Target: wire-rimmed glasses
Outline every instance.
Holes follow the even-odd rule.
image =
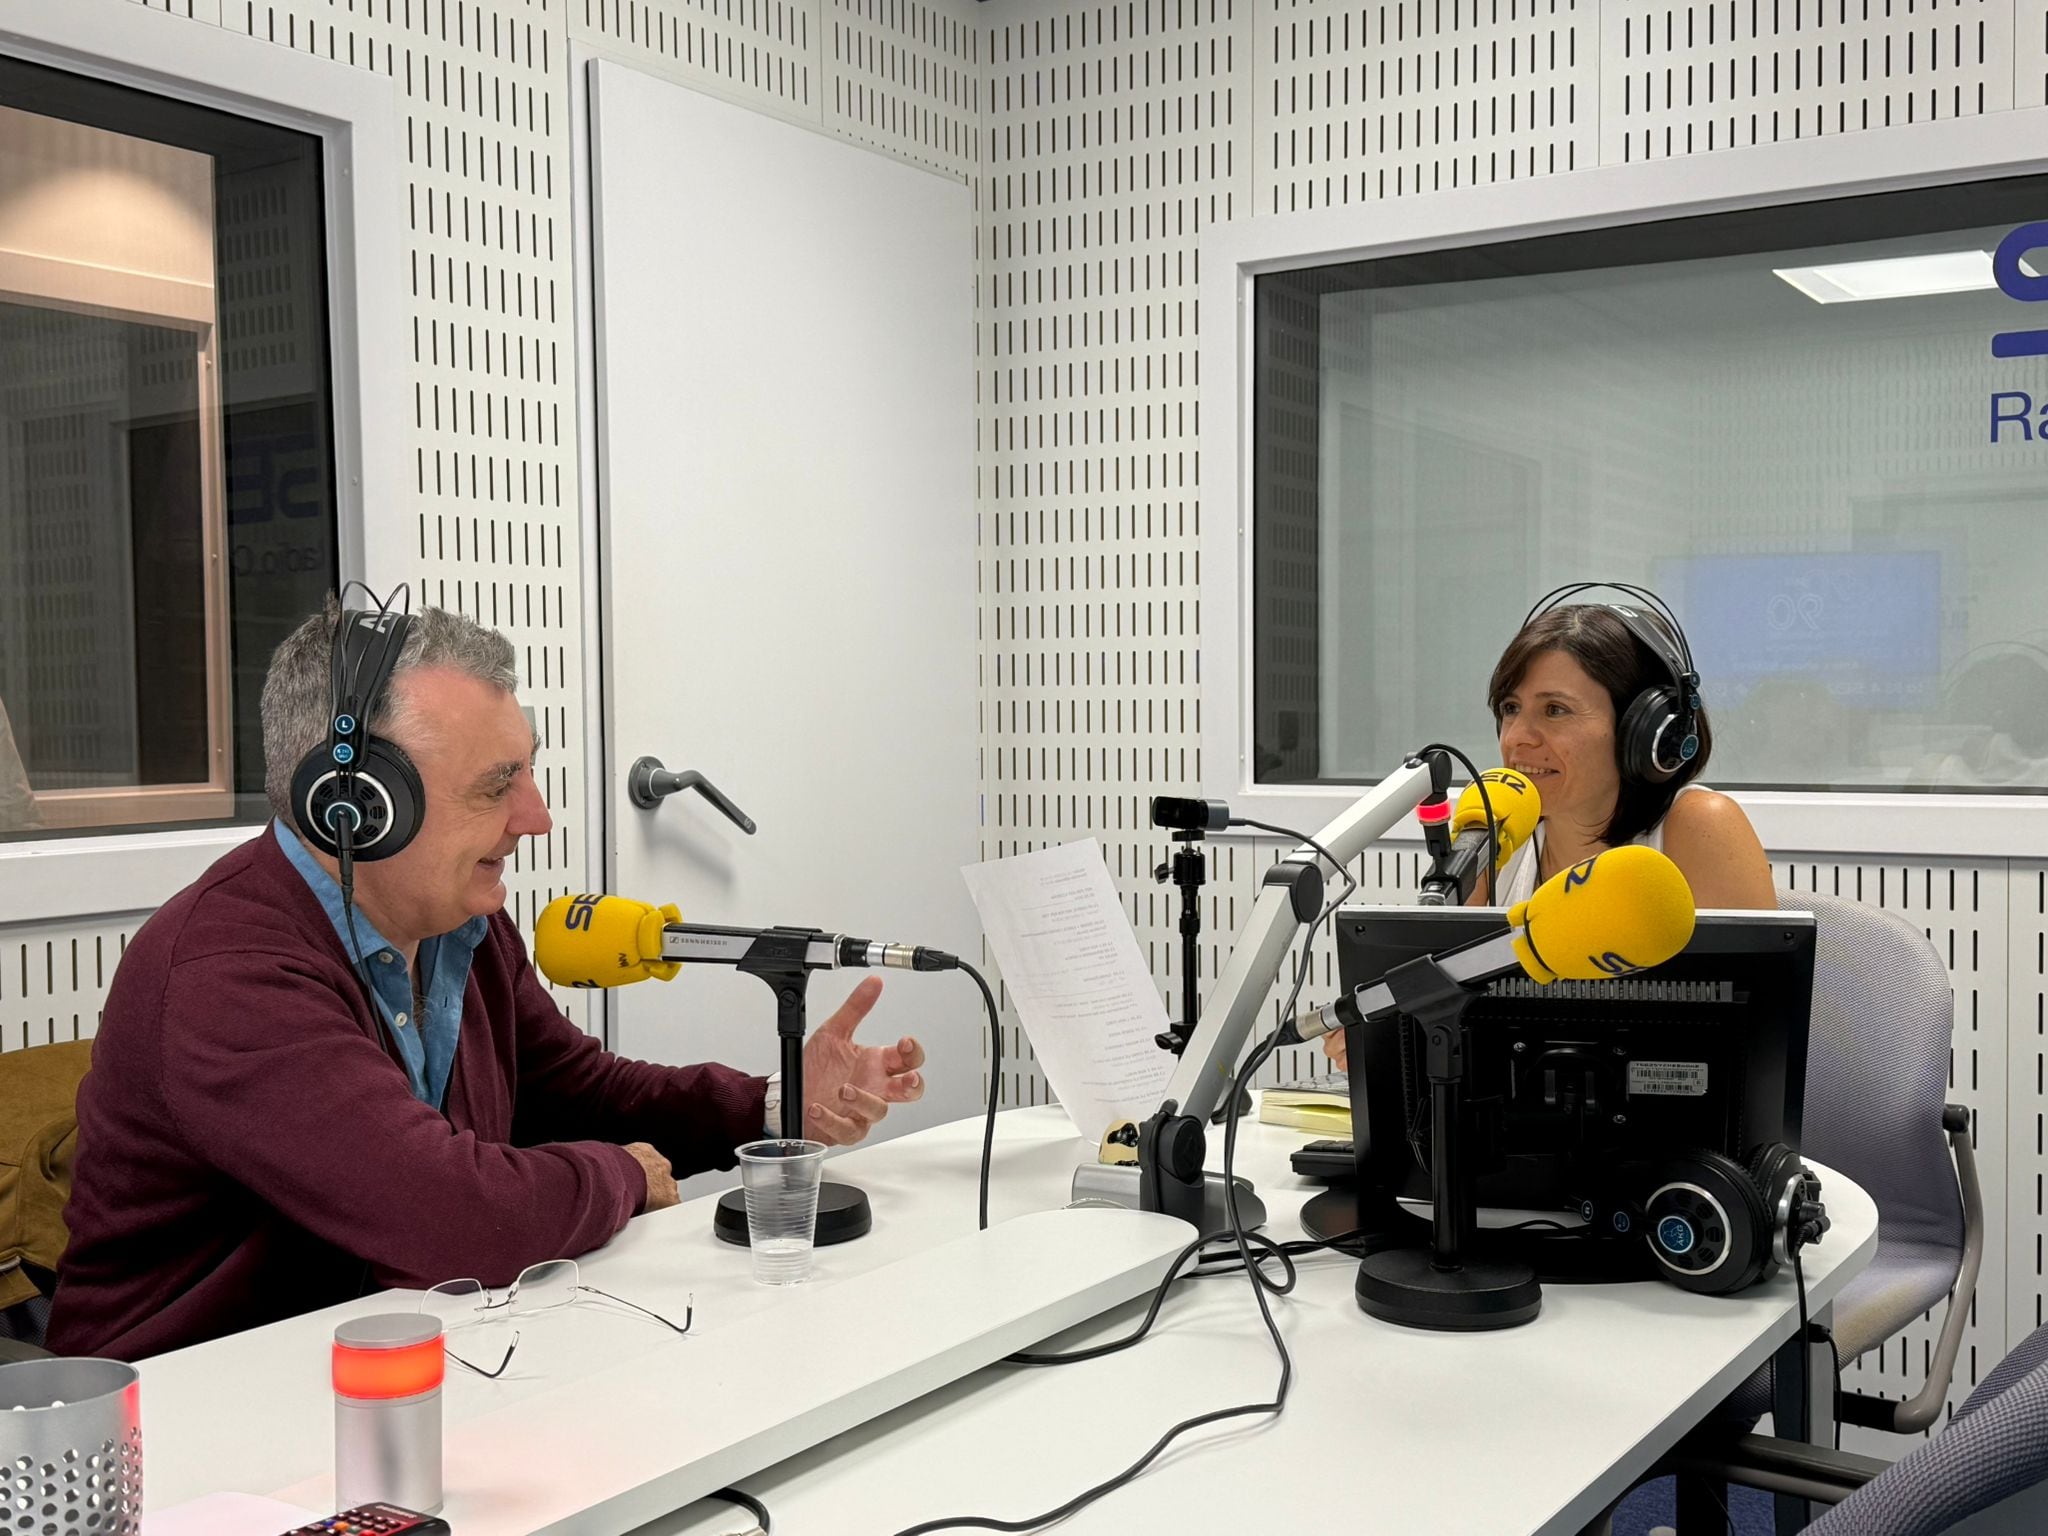
[[[680,1335],[688,1334],[694,1319],[693,1297],[687,1303],[683,1323],[582,1282],[575,1260],[559,1259],[531,1264],[506,1287],[493,1289],[470,1277],[443,1282],[422,1293],[419,1310],[440,1320],[445,1337],[463,1331],[464,1352],[459,1354],[451,1342],[446,1351],[448,1358],[483,1377],[498,1378],[506,1368],[521,1338],[515,1326],[520,1319],[571,1304],[585,1296],[598,1298],[651,1318]],[[481,1363],[495,1359],[494,1367]]]

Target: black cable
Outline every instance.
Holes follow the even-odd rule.
[[[353,826],[345,824],[331,827],[337,842],[338,853],[339,883],[354,962],[355,974],[373,1020],[383,1023],[383,1012],[370,981],[355,918],[354,891],[354,865],[352,849]],[[338,820],[348,822],[345,817]]]
[[[1296,830],[1249,818],[1232,816],[1232,825],[1251,828],[1291,839],[1314,850],[1348,886],[1339,900],[1346,899],[1357,889],[1357,881],[1350,874],[1346,866],[1333,855],[1322,843]]]
[[[729,1486],[718,1489],[709,1496],[742,1506],[754,1517],[761,1536],[767,1536],[772,1528],[768,1510],[761,1500],[736,1487]]]
[[[1250,1075],[1274,1049],[1277,1039],[1270,1035],[1244,1062],[1232,1082],[1227,1112],[1224,1169],[1226,1204],[1231,1220],[1231,1231],[1252,1282],[1260,1312],[1281,1359],[1282,1373],[1274,1401],[1241,1405],[1194,1416],[1172,1427],[1130,1467],[1051,1510],[1023,1520],[1009,1521],[983,1516],[947,1517],[906,1528],[896,1536],[925,1536],[934,1531],[971,1528],[1007,1532],[1028,1532],[1060,1520],[1135,1479],[1180,1436],[1193,1429],[1229,1419],[1257,1414],[1277,1414],[1283,1410],[1292,1375],[1292,1362],[1266,1301],[1267,1286],[1253,1262],[1237,1206],[1232,1182],[1238,1099]]]
[[[1221,1233],[1194,1239],[1177,1257],[1155,1292],[1146,1316],[1138,1328],[1121,1339],[1062,1353],[1017,1352],[1005,1357],[1005,1362],[1033,1366],[1051,1366],[1077,1363],[1115,1353],[1139,1341],[1150,1331],[1170,1286],[1178,1279],[1197,1279],[1242,1273],[1242,1258],[1233,1250],[1198,1252],[1208,1244],[1219,1240]],[[1278,1241],[1255,1231],[1246,1234],[1247,1240],[1263,1249],[1259,1262],[1262,1266],[1269,1259],[1279,1259],[1285,1278],[1277,1281],[1261,1273],[1262,1282],[1276,1294],[1289,1294],[1297,1282],[1297,1272],[1292,1259],[1324,1250],[1341,1250],[1343,1244],[1363,1235],[1363,1229],[1356,1229],[1325,1239],[1298,1239]],[[1194,1260],[1192,1269],[1187,1267],[1191,1255]]]
[[[1131,1466],[1049,1511],[1016,1522],[981,1516],[946,1517],[905,1528],[896,1536],[926,1536],[935,1531],[972,1528],[1006,1532],[1029,1532],[1060,1520],[1134,1480],[1178,1438],[1193,1429],[1239,1417],[1282,1413],[1291,1386],[1293,1362],[1267,1302],[1267,1293],[1287,1294],[1297,1277],[1291,1256],[1274,1239],[1246,1231],[1237,1201],[1234,1164],[1240,1104],[1251,1078],[1278,1047],[1280,1030],[1277,1026],[1241,1063],[1231,1082],[1226,1103],[1223,1189],[1231,1239],[1281,1363],[1281,1375],[1272,1401],[1240,1405],[1197,1415],[1173,1426]],[[1139,1329],[1122,1339],[1057,1356],[1019,1354],[1008,1358],[1023,1364],[1064,1364],[1112,1353],[1135,1344],[1150,1328],[1172,1280],[1194,1255],[1222,1234],[1203,1234],[1181,1251],[1163,1280]],[[1296,832],[1246,820],[1240,823],[1293,838],[1313,848],[1345,879],[1346,890],[1325,904],[1307,930],[1283,1019],[1290,1017],[1310,970],[1314,938],[1358,883],[1325,848]],[[1268,1278],[1251,1252],[1254,1243],[1281,1257],[1286,1276],[1284,1283]],[[1329,1243],[1309,1241],[1318,1248]]]
[[[1796,1238],[1788,1244],[1797,1292],[1799,1325],[1798,1340],[1801,1353],[1801,1372],[1804,1390],[1800,1407],[1801,1418],[1797,1439],[1803,1443],[1810,1442],[1813,1386],[1808,1334],[1809,1326],[1807,1292],[1799,1250]]]
[[[991,1048],[991,1068],[979,1180],[979,1227],[985,1231],[989,1223],[989,1196],[993,1138],[999,1098],[1002,1057],[1000,1016],[994,996],[986,980],[970,963],[957,961],[957,968],[969,975],[981,992],[988,1017]]]
[[[1453,758],[1469,773],[1472,783],[1478,790],[1488,829],[1487,882],[1486,887],[1487,905],[1497,905],[1496,877],[1499,860],[1499,823],[1495,816],[1484,778],[1471,759],[1458,749],[1445,743],[1430,743],[1414,754],[1419,758],[1433,752],[1441,752]]]

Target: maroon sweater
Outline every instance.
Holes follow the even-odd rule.
[[[56,1352],[136,1359],[298,1314],[383,1287],[425,1286],[460,1276],[503,1285],[527,1264],[604,1245],[644,1204],[645,1174],[621,1143],[650,1141],[684,1174],[734,1164],[733,1147],[762,1133],[765,1081],[718,1065],[670,1069],[613,1056],[565,1018],[534,974],[514,924],[500,912],[475,952],[445,1105],[439,1113],[414,1097],[317,898],[268,833],[233,851],[153,916],[129,943],[114,980],[79,1101],[79,1155],[48,1345]]]

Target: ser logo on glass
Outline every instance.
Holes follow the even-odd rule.
[[[2048,276],[2024,260],[2030,251],[2048,245],[2048,219],[2020,225],[2002,239],[1993,255],[1993,274],[1999,290],[2011,299],[2029,303],[2048,301]],[[2001,427],[2013,429],[2006,441],[2030,441],[2048,437],[2048,395],[2041,398],[2037,428],[2035,397],[2025,390],[1997,391],[1991,396],[1990,439],[1994,445],[2001,441]],[[2048,328],[1998,332],[1990,338],[1993,358],[2014,359],[2048,356]]]

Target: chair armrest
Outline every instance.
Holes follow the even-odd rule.
[[[1792,1440],[1704,1429],[1685,1438],[1665,1459],[1658,1470],[1702,1475],[1711,1479],[1828,1504],[1837,1504],[1892,1465],[1887,1461]]]
[[[1965,1105],[1949,1104],[1943,1108],[1942,1125],[1949,1138],[1964,1210],[1964,1247],[1958,1275],[1922,1388],[1913,1396],[1898,1403],[1860,1393],[1843,1393],[1838,1405],[1838,1416],[1845,1422],[1902,1434],[1917,1433],[1933,1425],[1945,1403],[1981,1268],[1984,1243],[1983,1203],[1970,1132],[1971,1116]]]
[[[0,1365],[30,1360],[52,1358],[50,1351],[24,1341],[0,1338]]]

